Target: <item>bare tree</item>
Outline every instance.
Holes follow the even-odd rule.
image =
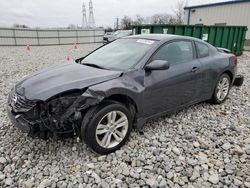
[[[187,6],[188,2],[188,0],[178,0],[177,4],[176,5],[173,10],[174,14],[174,19],[171,21],[175,23],[172,24],[183,24],[184,22],[184,7]]]
[[[133,24],[138,25],[140,25],[144,23],[145,22],[145,18],[138,14],[137,13],[135,20],[134,19]]]
[[[121,29],[130,29],[132,28],[132,24],[136,25],[140,25],[144,23],[157,24],[183,24],[184,22],[184,7],[188,5],[187,4],[188,0],[178,0],[177,4],[176,5],[173,9],[174,14],[160,13],[155,14],[150,17],[144,17],[138,14],[136,16],[134,20],[133,20],[128,16],[124,16],[121,21]]]
[[[176,24],[176,22],[177,22],[175,17],[172,15],[171,15],[169,20],[169,24]]]
[[[121,29],[127,30],[132,29],[132,24],[133,22],[131,18],[127,16],[124,16],[121,20]]]
[[[154,14],[151,18],[151,23],[154,24],[165,24],[169,23],[169,20],[171,16],[168,14]]]

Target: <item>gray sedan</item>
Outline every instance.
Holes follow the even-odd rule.
[[[86,56],[78,59],[74,62],[62,64],[43,70],[25,78],[15,85],[8,96],[8,114],[13,123],[25,133],[45,138],[52,136],[78,136],[97,153],[106,154],[115,151],[125,144],[133,127],[141,130],[146,121],[154,117],[160,116],[203,101],[208,101],[214,104],[219,104],[225,101],[233,84],[242,85],[243,77],[237,78],[237,57],[198,39],[171,35],[138,35],[119,39],[98,49]]]

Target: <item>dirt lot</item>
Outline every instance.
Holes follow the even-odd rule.
[[[74,58],[82,56],[100,45],[92,44],[90,45],[80,45],[78,49],[67,46],[32,47],[31,51],[26,51],[25,47],[0,47],[0,179],[0,187],[61,187],[144,187],[250,187],[250,75],[250,53],[246,52],[239,59],[239,72],[245,75],[244,85],[240,88],[232,88],[229,98],[223,105],[211,105],[207,103],[202,103],[183,110],[177,113],[148,122],[145,126],[142,133],[135,131],[131,134],[131,138],[127,144],[119,150],[106,156],[100,156],[94,153],[83,143],[79,142],[75,139],[59,140],[47,140],[33,139],[20,132],[12,125],[7,117],[5,108],[7,95],[16,82],[26,75],[50,65],[64,62],[67,55]]]

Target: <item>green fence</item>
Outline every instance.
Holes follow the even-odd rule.
[[[246,26],[210,26],[190,25],[136,25],[138,26],[133,26],[133,34],[148,34],[152,33],[167,34],[173,34],[178,35],[189,36],[201,39],[217,47],[220,47],[225,48],[231,50],[234,54],[239,55],[241,55],[244,49],[245,38],[246,34],[247,28]]]

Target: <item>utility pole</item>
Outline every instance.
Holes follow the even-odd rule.
[[[116,20],[116,30],[120,29],[119,28],[119,17],[117,17]]]

